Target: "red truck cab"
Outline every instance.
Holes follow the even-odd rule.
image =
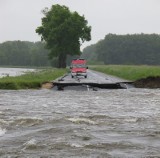
[[[86,65],[86,60],[84,59],[75,59],[73,60],[72,60],[70,69],[71,71],[71,77],[73,78],[75,76],[85,76],[83,77],[87,78],[87,71],[88,67]]]

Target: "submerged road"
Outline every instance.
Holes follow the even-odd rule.
[[[86,78],[82,76],[77,76],[73,78],[72,78],[70,73],[69,73],[62,77],[58,79],[53,81],[53,84],[56,85],[61,88],[62,87],[71,86],[86,85],[94,87],[105,88],[125,88],[124,84],[128,83],[132,83],[131,82],[120,78],[109,75],[106,75],[106,74],[91,70],[87,70],[87,78]]]

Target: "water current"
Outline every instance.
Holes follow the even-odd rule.
[[[20,90],[16,91],[12,90],[0,90],[0,158],[39,158],[70,157],[77,158],[81,157],[106,158],[143,158],[160,157],[160,89],[133,89],[106,90],[92,91],[77,91],[73,90],[59,91],[40,89],[42,90]]]

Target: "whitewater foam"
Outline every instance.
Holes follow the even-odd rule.
[[[42,118],[34,117],[19,117],[13,121],[12,124],[16,124],[16,126],[22,126],[20,125],[24,126],[22,125],[31,126],[36,125],[42,123],[43,121],[43,119]]]
[[[33,149],[37,147],[37,141],[34,139],[32,139],[28,141],[23,144],[25,147],[22,149]]]
[[[80,124],[83,123],[94,125],[97,123],[89,119],[85,118],[69,118],[68,120],[74,123]]]
[[[8,125],[8,122],[2,119],[0,119],[0,125]]]
[[[0,137],[4,135],[6,133],[6,129],[2,129],[0,126]]]

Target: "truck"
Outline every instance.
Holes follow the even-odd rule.
[[[71,63],[70,69],[71,71],[71,77],[74,78],[76,76],[85,76],[83,77],[87,78],[87,72],[88,66],[86,65],[87,61],[84,59],[73,59]]]

